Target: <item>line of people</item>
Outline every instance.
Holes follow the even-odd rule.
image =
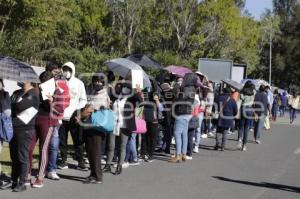
[[[9,144],[12,166],[11,180],[7,182],[2,182],[1,190],[11,188],[15,192],[25,191],[27,187],[40,188],[44,186],[45,177],[54,180],[61,179],[55,170],[68,168],[68,135],[70,131],[73,142],[74,150],[73,159],[78,162],[77,168],[84,171],[89,170],[85,164],[89,163],[90,174],[83,183],[90,184],[101,184],[103,180],[103,172],[120,175],[123,169],[131,165],[138,165],[141,161],[151,163],[155,158],[155,152],[168,154],[172,153],[172,139],[175,139],[175,151],[168,162],[173,163],[180,163],[192,159],[193,153],[198,153],[201,139],[207,134],[215,132],[216,144],[214,150],[226,150],[226,140],[230,131],[238,129],[238,149],[245,151],[248,140],[248,132],[254,127],[254,139],[257,144],[261,143],[261,132],[270,112],[276,121],[279,106],[283,117],[288,103],[291,111],[291,123],[294,122],[299,102],[299,97],[295,91],[289,99],[284,95],[280,96],[276,90],[271,96],[270,89],[262,84],[257,92],[254,85],[248,80],[241,91],[236,91],[228,86],[223,88],[214,87],[212,82],[199,72],[189,73],[182,77],[176,77],[163,71],[157,78],[151,78],[151,88],[141,88],[137,85],[131,85],[132,78],[130,74],[117,80],[111,71],[104,73],[95,73],[88,79],[89,83],[85,85],[81,80],[75,77],[75,65],[70,61],[61,66],[57,64],[49,64],[40,76],[41,84],[54,78],[55,86],[55,91],[53,95],[43,93],[38,85],[28,82],[17,83],[22,88],[14,92],[11,97],[3,90],[4,84],[0,81],[0,111],[11,117],[12,121],[14,134]],[[114,114],[114,121],[107,121],[115,127],[111,133],[93,126],[93,114],[104,110],[111,110]],[[33,151],[38,140],[39,142],[39,171],[35,181],[32,181],[32,163]],[[139,123],[137,117],[145,122],[146,132],[136,132],[144,123]],[[20,116],[26,112],[31,116],[30,121],[25,122]]]

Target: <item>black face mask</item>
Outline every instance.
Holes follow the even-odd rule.
[[[24,84],[23,82],[17,82],[17,85],[22,88],[23,88]]]
[[[103,85],[97,84],[95,85],[93,85],[94,90],[98,92],[99,91],[103,89],[105,87]]]

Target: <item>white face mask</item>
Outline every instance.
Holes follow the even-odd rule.
[[[65,78],[70,79],[72,74],[71,73],[70,71],[67,71],[63,73],[64,77],[67,77]]]
[[[131,93],[130,92],[131,90],[129,88],[125,87],[122,88],[122,93],[123,95],[127,95]]]

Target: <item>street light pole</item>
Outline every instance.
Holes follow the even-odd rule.
[[[273,16],[271,19],[270,37],[270,41],[269,46],[270,47],[269,52],[269,83],[271,87],[272,83],[272,40],[273,24]]]

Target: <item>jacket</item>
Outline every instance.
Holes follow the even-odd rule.
[[[70,98],[70,103],[69,107],[65,109],[64,114],[63,120],[68,121],[69,121],[74,111],[79,109],[84,108],[87,102],[87,98],[84,84],[82,81],[75,77],[75,67],[73,63],[69,62],[63,65],[66,66],[67,66],[72,69],[72,76],[67,82],[68,88],[69,86]]]
[[[224,94],[219,96],[216,102],[217,102],[218,110],[220,113],[220,115],[218,121],[218,127],[227,128],[233,128],[234,126],[234,118],[237,114],[238,110],[237,105],[234,99],[231,98],[229,94]]]
[[[107,88],[104,88],[99,91],[94,90],[92,85],[89,85],[86,90],[87,92],[87,98],[88,104],[91,104],[95,110],[100,110],[101,107],[106,108],[110,108],[110,98],[108,94]]]
[[[34,89],[30,89],[26,94],[24,94],[23,90],[18,90],[13,93],[11,98],[12,104],[12,116],[13,126],[14,130],[33,130],[35,127],[35,120],[36,116],[33,117],[31,121],[30,120],[28,124],[26,124],[17,117],[17,115],[21,113],[25,110],[32,107],[36,109],[37,111],[39,108],[39,97],[37,91]]]
[[[174,104],[173,105],[173,109],[175,110],[175,114],[178,116],[183,115],[191,115],[196,92],[196,90],[194,86],[188,86],[186,87],[181,87],[181,91],[178,96]]]
[[[269,102],[267,94],[264,92],[258,91],[260,92],[257,92],[255,96],[254,101],[253,107],[256,109],[254,110],[257,115],[258,113],[258,116],[261,116],[263,113],[266,117],[268,114],[268,110],[270,105]]]
[[[292,108],[297,109],[298,109],[299,103],[299,99],[300,97],[299,96],[295,97],[291,96],[289,99],[289,104]]]

